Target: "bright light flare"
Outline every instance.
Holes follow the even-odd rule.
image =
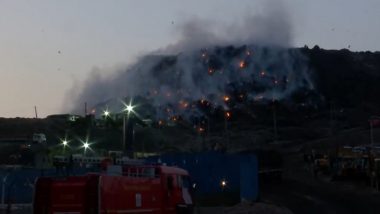
[[[126,111],[127,109],[128,113],[132,112],[134,108],[132,105],[128,105],[127,107],[126,105]]]
[[[90,147],[89,143],[88,142],[84,142],[83,146],[85,150],[89,149]]]
[[[106,109],[103,113],[104,116],[106,117],[110,116],[110,112],[107,110]]]
[[[126,104],[126,103],[122,101],[122,102],[124,106],[124,107],[123,111],[128,113],[129,115],[132,111],[134,114],[135,110],[134,112],[136,106],[134,105],[132,105],[132,101],[129,102],[129,104]]]
[[[225,116],[227,119],[231,117],[231,115],[232,117],[231,112],[227,111],[225,112]]]
[[[67,140],[63,140],[62,143],[63,146],[67,146],[68,145],[68,141]]]
[[[222,179],[224,180],[221,180],[220,184],[222,188],[225,188],[227,185],[228,184],[226,180]]]

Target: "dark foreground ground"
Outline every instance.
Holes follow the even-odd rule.
[[[275,183],[264,185],[261,190],[261,201],[267,204],[275,204],[276,206],[283,207],[283,209],[276,209],[275,213],[272,208],[267,211],[258,210],[254,207],[248,208],[236,207],[205,207],[196,209],[195,213],[205,214],[208,213],[218,213],[245,214],[251,213],[264,214],[268,213],[273,214],[281,213],[286,214],[290,213],[289,210],[296,214],[318,214],[322,213],[331,214],[337,214],[341,213],[346,214],[354,213],[361,214],[376,214],[380,213],[380,194],[370,189],[363,185],[354,185],[350,182],[346,182],[332,183],[322,178],[318,179],[311,178],[302,180],[293,176],[286,176],[281,183]],[[31,213],[30,207],[25,209],[14,210],[10,213],[17,214],[27,214]]]
[[[311,214],[316,213],[346,213],[344,214],[353,213],[380,213],[380,194],[367,191],[363,192],[362,190],[357,191],[346,186],[338,186],[334,184],[330,184],[315,182],[305,183],[307,182],[301,182],[291,179],[284,179],[282,184],[264,187],[262,197],[263,200],[287,207],[295,213],[307,213]]]
[[[260,197],[259,202],[254,204],[238,205],[234,207],[205,207],[197,208],[194,212],[202,214],[207,213],[246,214],[250,213],[259,214],[287,214],[291,213],[300,214],[318,214],[322,213],[333,214],[357,214],[380,214],[380,192],[377,192],[373,189],[369,188],[365,181],[331,181],[328,176],[319,175],[318,177],[313,176],[309,167],[302,162],[299,154],[295,156],[291,155],[285,157],[285,170],[282,181],[270,182],[264,181],[260,181]],[[30,205],[21,209],[13,209],[11,214],[27,214],[31,213]],[[0,214],[7,213],[0,210]]]

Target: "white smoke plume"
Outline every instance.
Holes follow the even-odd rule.
[[[186,22],[181,28],[181,37],[178,42],[167,47],[142,57],[134,65],[113,69],[94,69],[91,75],[84,83],[84,87],[80,89],[75,87],[70,92],[70,97],[73,97],[72,106],[67,107],[73,112],[83,112],[83,102],[87,102],[89,106],[106,106],[114,111],[122,110],[120,101],[127,97],[144,97],[150,100],[157,109],[163,108],[165,112],[168,105],[172,109],[176,109],[177,113],[186,113],[192,102],[199,100],[206,100],[215,105],[226,106],[237,90],[244,99],[252,100],[269,99],[284,99],[297,89],[313,87],[308,74],[307,61],[296,49],[286,49],[292,44],[292,28],[289,18],[282,4],[272,4],[279,1],[270,1],[269,7],[263,13],[246,16],[244,20],[238,24],[227,26],[221,26],[208,21],[196,19]],[[161,112],[155,116],[162,117]]]

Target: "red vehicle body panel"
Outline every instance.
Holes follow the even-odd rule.
[[[192,201],[188,186],[184,184],[188,178],[188,173],[184,170],[175,167],[157,166],[133,166],[133,167],[123,167],[123,175],[113,175],[91,174],[83,176],[74,176],[60,179],[52,178],[39,178],[36,183],[36,188],[34,201],[33,205],[35,214],[88,214],[139,213],[148,213],[165,214],[190,212],[192,205]],[[179,210],[179,207],[185,207],[188,209]]]

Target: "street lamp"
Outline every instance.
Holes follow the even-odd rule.
[[[89,145],[86,141],[83,146],[84,146],[85,149],[88,149],[89,147]]]
[[[129,105],[126,105],[124,111],[126,111],[129,115],[131,112],[135,112],[133,111],[134,109],[134,105],[133,107],[130,103]]]
[[[81,142],[83,143],[82,148],[84,148],[84,155],[85,155],[87,150],[91,150],[90,143],[87,142],[89,141],[84,141],[86,142]]]
[[[135,116],[136,114],[135,110],[134,112],[135,107],[136,106],[132,105],[132,101],[130,101],[129,104],[127,104],[123,102],[124,107],[123,112],[124,112],[123,117],[123,150],[125,153],[129,153],[131,151],[126,151],[130,149],[127,148],[127,130],[131,138],[132,139],[128,140],[130,144],[133,144],[133,134],[134,136],[133,126],[135,121],[134,117],[132,117],[130,118],[132,112]],[[133,156],[133,154],[126,154],[129,156]]]
[[[89,143],[87,142],[86,141],[83,145],[83,146],[85,150],[89,149]]]
[[[66,147],[70,146],[69,145],[69,141],[66,139],[61,139],[61,145],[63,146],[63,150],[62,153],[65,154]]]
[[[104,116],[106,117],[110,116],[110,112],[107,110],[106,109],[103,113]]]

